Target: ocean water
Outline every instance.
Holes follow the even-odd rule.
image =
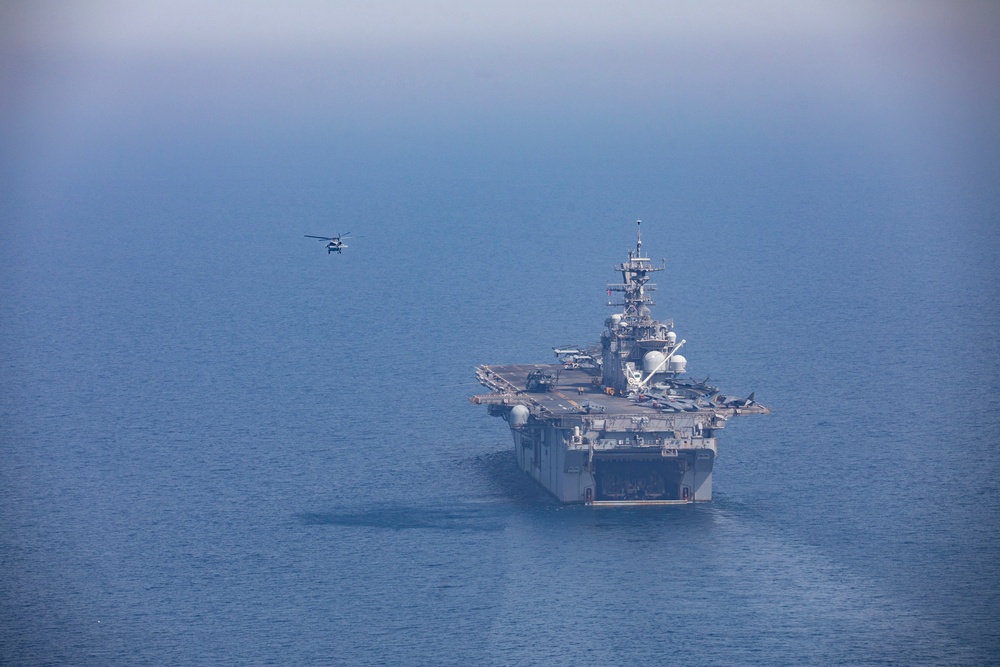
[[[134,115],[71,142],[46,136],[49,119],[28,120],[4,135],[0,326],[0,663],[87,665],[399,664],[404,665],[1000,665],[1000,411],[1000,247],[995,120],[927,111],[925,134],[860,123],[829,109],[795,130],[762,120],[781,100],[755,118],[683,119],[667,128],[650,117],[543,117],[393,124],[269,126],[270,134]],[[720,437],[713,503],[696,506],[597,510],[557,504],[516,468],[507,426],[469,403],[478,363],[549,362],[552,346],[595,342],[607,314],[604,286],[634,241],[634,219],[643,218],[643,249],[665,262],[653,315],[675,320],[693,376],[709,376],[729,394],[755,394],[774,414],[733,420]],[[349,232],[349,249],[336,256],[305,235]]]
[[[0,651],[6,664],[840,664],[989,664],[998,658],[998,433],[997,244],[990,230],[997,202],[972,211],[958,193],[926,195],[917,182],[902,200],[886,202],[853,182],[804,196],[777,183],[768,195],[688,193],[668,217],[647,195],[644,248],[666,259],[655,315],[674,318],[688,345],[689,368],[735,393],[754,392],[775,414],[733,421],[722,436],[712,504],[678,508],[603,510],[559,506],[515,468],[507,426],[467,402],[478,362],[548,361],[551,345],[595,341],[605,315],[603,285],[635,239],[628,194],[587,193],[518,177],[474,179],[439,173],[406,182],[401,178],[329,190],[255,180],[86,183],[53,196],[27,190],[10,205],[2,321],[3,382]],[[301,234],[339,231],[358,236],[339,257]]]

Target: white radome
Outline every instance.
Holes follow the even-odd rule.
[[[668,364],[670,372],[678,373],[682,373],[686,372],[686,358],[676,353],[670,360]]]

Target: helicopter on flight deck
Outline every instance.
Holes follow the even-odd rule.
[[[305,237],[319,239],[327,242],[326,246],[328,254],[334,252],[341,253],[343,249],[348,247],[342,238],[349,236],[350,232],[329,237],[326,237],[310,235],[305,235]]]

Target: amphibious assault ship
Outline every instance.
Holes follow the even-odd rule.
[[[623,309],[606,319],[599,348],[553,348],[560,364],[481,365],[476,371],[477,380],[492,392],[469,398],[475,404],[486,404],[490,415],[503,417],[512,432],[518,465],[562,502],[598,505],[691,503],[712,500],[712,472],[717,453],[717,435],[731,417],[749,414],[769,414],[769,409],[755,401],[753,392],[746,398],[734,398],[720,393],[718,388],[686,376],[686,359],[679,353],[686,341],[677,339],[673,322],[652,320],[651,274],[664,270],[642,255],[641,221],[637,221],[637,246],[615,270],[621,273],[622,282],[608,285],[608,294],[621,293],[621,300],[607,305]]]

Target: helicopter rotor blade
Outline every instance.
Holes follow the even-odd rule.
[[[308,238],[313,238],[330,241],[328,240],[332,240],[334,239],[330,237],[326,237],[311,235],[303,235]]]

